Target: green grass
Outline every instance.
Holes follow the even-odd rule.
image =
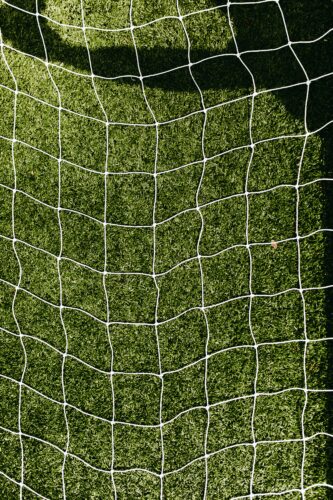
[[[256,82],[251,131],[255,146],[251,157],[250,132],[252,81],[236,53],[226,7],[190,14],[216,5],[206,0],[178,1],[191,45],[192,63],[209,58],[191,68],[202,94],[207,113],[201,113],[201,97],[187,67],[173,68],[188,64],[187,43],[175,2],[133,0],[134,36],[144,80],[141,88],[132,37],[127,29],[130,25],[130,1],[84,1],[85,24],[100,29],[86,31],[95,77],[92,81],[83,31],[63,24],[82,25],[80,1],[39,1],[39,8],[52,19],[39,18],[51,65],[47,66],[36,17],[13,6],[35,13],[35,1],[13,0],[12,5],[0,4],[0,26],[4,44],[0,60],[0,347],[0,489],[5,499],[65,498],[114,499],[160,499],[163,454],[163,498],[173,500],[206,498],[226,500],[251,493],[256,493],[289,500],[332,499],[332,445],[332,402],[326,389],[333,389],[330,368],[332,357],[332,239],[322,229],[332,227],[331,187],[332,169],[332,125],[319,130],[332,119],[332,76],[311,82],[307,105],[309,134],[304,151],[306,86],[300,64],[286,44],[287,38],[277,3],[273,2],[246,5],[237,1],[229,7],[239,50],[256,50],[242,55]],[[291,40],[313,40],[332,27],[331,1],[321,0],[310,6],[305,0],[281,1]],[[332,33],[314,43],[293,46],[311,79],[333,71],[330,54]],[[61,163],[60,159],[58,92],[61,96]],[[24,471],[22,497],[20,493],[22,454]],[[301,495],[302,460],[305,494]],[[259,364],[256,375],[255,337]],[[202,282],[206,309],[202,310]],[[302,429],[308,438],[303,449]],[[299,189],[295,190],[301,161]],[[153,115],[159,123],[157,138]],[[304,383],[310,390],[305,400]],[[299,261],[296,223],[299,231]],[[254,380],[258,394],[254,401]],[[14,123],[16,142],[12,144]]]

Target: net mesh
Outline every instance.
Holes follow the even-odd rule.
[[[329,45],[333,29],[329,26],[309,39],[293,39],[288,21],[291,10],[283,1],[228,2],[218,6],[180,1],[145,11],[133,1],[117,5],[117,14],[107,5],[108,18],[98,17],[98,8],[80,0],[65,23],[60,4],[51,5],[48,12],[37,0],[31,7],[2,2],[0,12],[28,19],[30,47],[20,29],[10,35],[5,15],[1,27],[1,91],[5,109],[1,137],[5,167],[1,182],[4,203],[1,219],[3,319],[1,329],[15,365],[9,372],[6,358],[0,376],[18,400],[8,399],[18,422],[4,420],[0,427],[18,462],[16,469],[4,468],[0,473],[23,499],[29,492],[40,498],[139,498],[248,498],[283,496],[287,498],[330,498],[333,488],[325,476],[314,473],[314,462],[325,463],[330,438],[329,425],[321,413],[312,428],[313,407],[328,409],[327,368],[330,349],[323,305],[332,286],[324,260],[330,229],[324,218],[325,194],[332,179],[323,166],[322,157],[333,118],[329,99],[326,108],[315,111],[333,75],[320,48],[307,67],[305,55],[324,42]],[[22,74],[36,71],[36,87],[28,87]],[[84,425],[88,446],[77,442],[76,433]],[[316,212],[307,225],[307,205]],[[52,479],[51,487],[44,478],[47,473]]]

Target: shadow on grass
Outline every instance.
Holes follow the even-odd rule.
[[[333,31],[315,42],[305,43],[320,37],[333,27],[333,9],[331,0],[319,0],[312,2],[305,0],[279,0],[283,9],[291,41],[305,41],[293,46],[310,78],[317,78],[333,71]],[[277,47],[287,43],[287,39],[277,5],[273,2],[259,5],[232,5],[230,11],[240,51],[257,50]],[[192,71],[202,91],[212,89],[246,89],[251,93],[251,79],[236,55],[234,43],[230,42],[221,52],[195,48],[191,49]],[[282,49],[263,52],[248,52],[242,56],[254,76],[257,86],[262,89],[277,88],[305,81],[305,76],[291,50],[287,47]],[[44,59],[44,48],[35,16],[20,11],[7,5],[0,7],[0,25],[5,43],[9,41],[15,49]],[[98,76],[108,78],[120,75],[138,75],[134,47],[119,45],[113,47],[111,34],[108,42],[106,35],[106,45],[99,48],[90,48],[91,58],[94,74]],[[78,71],[91,72],[86,46],[72,46],[66,43],[47,20],[40,16],[40,22],[50,61],[68,64]],[[333,76],[327,76],[311,83],[308,106],[308,123],[310,130],[316,130],[333,119]],[[139,46],[138,52],[144,76],[188,64],[187,49]],[[146,77],[144,81],[145,86],[161,88],[172,91],[193,91],[191,79],[179,70],[158,76]],[[288,112],[302,121],[304,114],[305,85],[298,85],[291,92],[279,90],[276,94]],[[333,178],[333,126],[323,128],[320,133],[323,155],[323,177]],[[325,182],[325,206],[323,212],[323,227],[333,228],[333,183]],[[324,274],[326,284],[333,284],[333,239],[326,237]],[[333,337],[333,293],[326,289],[326,327],[327,337]],[[327,354],[327,387],[333,389],[333,342],[329,342]],[[333,485],[333,445],[327,444],[327,482]],[[328,432],[333,434],[333,393],[327,393]],[[140,82],[137,78],[125,77],[117,81],[139,86]],[[16,0],[15,5],[28,9],[30,3]],[[39,8],[42,13],[46,2],[39,1]],[[225,8],[221,8],[221,13],[226,14]],[[213,2],[208,2],[208,6],[214,6]],[[211,58],[203,62],[199,60]]]
[[[324,130],[321,135],[323,140],[324,170],[323,175],[329,178],[333,178],[333,125]],[[333,228],[333,182],[325,182],[325,204],[323,216],[323,226],[329,228]],[[325,244],[325,251],[324,264],[326,272],[326,281],[328,285],[333,285],[333,240],[331,232],[326,239]],[[326,333],[328,338],[333,338],[333,289],[327,289],[325,296]],[[333,341],[328,342],[327,357],[327,374],[326,385],[328,389],[333,389]],[[327,444],[327,483],[333,485],[333,444],[332,439],[328,439]],[[328,392],[326,402],[327,409],[328,433],[333,434],[333,392]],[[332,99],[330,103],[331,111],[333,108]]]

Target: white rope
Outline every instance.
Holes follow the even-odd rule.
[[[22,374],[19,380],[0,373],[0,378],[19,386],[18,431],[0,425],[1,430],[19,438],[21,454],[20,482],[1,470],[1,476],[19,487],[21,500],[26,490],[41,498],[46,498],[26,483],[24,440],[38,441],[62,454],[62,497],[66,499],[66,462],[68,455],[94,470],[110,477],[114,498],[118,497],[116,474],[127,474],[135,471],[150,474],[160,481],[160,499],[166,498],[164,478],[178,473],[201,461],[205,469],[204,499],[209,498],[209,464],[212,456],[244,446],[253,451],[248,494],[232,497],[236,499],[280,496],[296,492],[305,500],[307,492],[319,487],[333,489],[331,484],[306,484],[305,474],[307,443],[319,436],[333,438],[329,433],[320,432],[307,437],[305,429],[305,420],[309,393],[330,393],[333,389],[315,389],[308,387],[307,358],[309,345],[331,341],[329,338],[312,339],[308,337],[305,292],[312,290],[325,290],[333,286],[305,287],[302,282],[301,263],[301,242],[314,235],[331,233],[333,228],[318,229],[306,234],[300,233],[299,222],[300,190],[304,187],[323,182],[332,182],[331,178],[321,177],[302,183],[301,176],[306,146],[310,137],[319,133],[333,123],[333,118],[314,131],[308,128],[308,104],[311,84],[333,75],[331,71],[311,79],[295,51],[298,45],[315,43],[332,32],[333,27],[313,40],[291,40],[285,15],[279,0],[267,0],[232,2],[195,11],[182,13],[181,4],[176,0],[177,15],[160,17],[146,23],[135,25],[133,21],[133,0],[129,7],[129,25],[115,29],[87,25],[84,0],[80,0],[81,25],[65,24],[38,11],[38,0],[34,13],[3,0],[1,8],[14,8],[36,20],[44,50],[44,59],[12,47],[0,37],[1,57],[11,77],[12,85],[0,82],[0,90],[9,91],[13,97],[14,120],[12,133],[9,137],[0,135],[0,140],[10,144],[14,182],[12,186],[0,183],[1,188],[8,190],[12,198],[12,237],[0,234],[0,239],[11,243],[19,269],[19,278],[15,284],[0,277],[0,282],[14,289],[12,312],[17,332],[1,327],[1,331],[20,340],[24,359]],[[295,207],[296,221],[295,236],[275,241],[277,245],[293,241],[297,247],[297,286],[273,293],[255,293],[253,285],[253,250],[259,246],[271,246],[271,241],[252,242],[249,233],[251,197],[287,188],[295,189]],[[304,114],[304,132],[260,139],[253,138],[253,122],[255,102],[257,98],[278,90],[286,90],[306,87]],[[293,291],[300,294],[303,308],[303,336],[284,341],[258,342],[252,324],[253,300],[258,297],[273,298]],[[240,50],[232,20],[231,5],[274,4],[279,12],[285,31],[286,43],[273,49]],[[132,176],[139,175],[154,179],[153,207],[150,224],[136,225],[108,222],[108,180],[113,176]],[[303,146],[295,184],[281,183],[262,190],[251,191],[249,183],[255,152],[258,145],[288,138],[303,140]],[[167,19],[180,23],[187,45],[187,62],[168,70],[144,75],[136,36],[144,27],[157,25]],[[302,447],[302,458],[299,487],[288,490],[257,493],[256,488],[256,473],[258,444],[299,443]],[[197,311],[203,315],[206,331],[204,356],[172,370],[164,370],[159,328],[192,311]],[[282,394],[292,391],[304,395],[301,419],[301,438],[263,441],[257,439],[255,425],[257,398]],[[255,374],[253,380],[253,392],[212,403],[209,397],[208,377],[210,360],[224,352],[241,353],[245,348],[252,352],[255,360]],[[158,122],[146,90],[149,78],[165,75],[180,69],[187,69],[200,98],[200,107],[184,115]],[[251,79],[252,89],[250,93],[209,106],[205,105],[205,97],[193,70],[205,61],[232,56],[236,56]],[[206,303],[204,262],[237,248],[246,250],[249,264],[249,280],[248,293],[213,303]],[[154,329],[157,347],[158,367],[157,372],[143,371],[126,372],[114,369],[114,351],[112,341],[112,329],[114,325],[150,326]],[[117,417],[117,400],[114,382],[114,375],[146,376],[157,379],[160,387],[158,424],[123,421]],[[122,126],[153,129],[155,134],[154,170],[150,172],[138,171],[109,171],[109,145],[113,126]],[[156,295],[153,318],[149,321],[112,321],[112,306],[108,291],[108,278],[119,275],[152,278]],[[260,367],[258,350],[264,346],[290,345],[296,343],[304,348],[303,364],[304,386],[290,387],[277,391],[263,392],[257,387]],[[201,249],[205,222],[203,209],[234,198],[244,199],[246,209],[245,242],[222,248],[214,253],[204,255]],[[151,229],[153,236],[153,251],[151,272],[132,271],[112,272],[108,270],[107,232],[113,227]],[[92,374],[108,375],[112,396],[112,419],[90,413],[67,400],[65,374],[67,359],[72,359],[89,369]],[[70,431],[67,415],[68,408],[110,425],[112,445],[110,469],[100,468],[70,451]],[[110,350],[110,370],[104,370],[69,352],[67,331],[63,318],[64,311],[78,311],[105,326]],[[17,182],[15,150],[17,143],[58,162],[58,204],[54,206],[21,189]],[[62,112],[93,122],[105,128],[105,163],[89,168],[65,157],[62,136]],[[203,453],[180,467],[165,471],[165,428],[180,418],[199,409],[206,411],[206,426],[204,436]],[[17,193],[57,213],[61,248],[57,255],[20,238],[15,225],[15,201]],[[95,32],[110,33],[126,32],[131,35],[138,74],[103,77],[95,74],[88,35]],[[191,256],[160,272],[156,272],[157,237],[156,232],[158,228],[182,215],[199,213],[201,225],[196,246]],[[160,128],[196,116],[203,116],[200,159],[163,169],[158,168]],[[249,143],[221,151],[211,156],[207,155],[206,134],[209,112],[239,102],[251,102],[248,126]],[[118,468],[114,437],[115,425],[159,430],[161,455],[159,473],[144,467]],[[62,212],[79,215],[103,226],[104,263],[100,270],[64,254],[62,219]],[[58,112],[58,155],[53,154],[26,142],[17,136],[17,102],[21,95]],[[222,10],[227,13],[227,22],[237,52],[216,54],[192,62],[192,47],[186,21],[207,11]],[[25,432],[22,428],[22,388],[26,388],[62,408],[66,427],[66,445],[62,448],[49,441]],[[210,331],[208,310],[243,299],[249,300],[248,324],[252,343],[228,347],[209,353]],[[209,162],[233,152],[249,150],[244,192],[238,192],[200,204],[200,194]],[[238,443],[210,452],[208,445],[212,408],[247,399],[251,402],[251,441]],[[128,77],[140,85],[149,117],[149,123],[111,121],[98,91],[97,80],[117,81]],[[64,304],[61,262],[68,262],[101,276],[107,318],[99,317],[84,309]],[[72,167],[95,176],[103,176],[104,190],[101,196],[104,200],[103,218],[99,219],[81,211],[63,206],[61,191],[61,174],[66,167]],[[159,279],[187,263],[197,263],[200,276],[200,302],[192,307],[185,306],[175,315],[161,319]],[[291,85],[257,90],[254,74],[245,61],[244,55],[276,51],[289,48],[305,78]],[[65,346],[63,350],[25,331],[15,313],[15,308],[18,292],[27,294],[58,311],[64,334]],[[59,401],[44,394],[39,389],[26,383],[25,376],[29,361],[24,341],[27,338],[46,346],[62,357],[61,383],[63,400]],[[201,173],[195,195],[195,205],[174,213],[160,221],[157,217],[159,177],[192,166],[201,166]],[[204,383],[205,403],[180,411],[167,420],[163,418],[165,376],[181,372],[198,365],[204,365]],[[56,261],[60,292],[58,304],[39,296],[22,285],[23,270],[16,244],[39,251]],[[83,35],[90,69],[86,73],[63,67],[60,61],[49,61],[48,50],[42,30],[41,19],[52,25],[76,30]],[[44,64],[58,100],[56,105],[22,90],[7,57],[8,52],[21,55]],[[52,74],[53,69],[73,74],[90,81],[101,112],[98,118],[63,107],[61,93]]]

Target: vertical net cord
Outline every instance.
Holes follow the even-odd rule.
[[[196,250],[196,257],[199,265],[201,289],[201,310],[203,314],[206,328],[205,353],[204,387],[205,393],[207,420],[204,441],[205,478],[204,491],[204,500],[207,498],[209,474],[208,459],[209,461],[208,448],[208,439],[210,423],[209,397],[208,388],[208,357],[210,334],[209,323],[205,306],[204,274],[203,270],[201,253],[200,249],[202,237],[204,229],[204,218],[200,206],[199,197],[203,180],[205,175],[207,157],[205,151],[205,135],[207,120],[207,112],[202,91],[192,72],[191,53],[191,43],[181,12],[179,5],[179,0],[176,0],[178,14],[187,42],[187,47],[188,69],[192,80],[200,95],[201,108],[204,115],[204,119],[201,138],[202,164],[202,169],[195,197],[196,205],[196,209],[200,217],[201,223],[200,230],[197,241]]]
[[[23,500],[23,491],[25,471],[24,449],[24,445],[22,437],[22,427],[21,423],[22,405],[22,387],[24,382],[24,378],[28,362],[27,354],[20,325],[15,313],[15,305],[18,291],[21,285],[22,273],[22,267],[16,247],[15,218],[15,201],[17,189],[16,163],[15,156],[16,130],[17,105],[18,87],[16,78],[6,58],[2,41],[2,34],[0,29],[0,40],[2,57],[13,81],[15,86],[14,101],[13,128],[11,146],[11,155],[14,178],[14,187],[12,193],[11,215],[12,217],[12,246],[19,269],[19,277],[15,289],[12,302],[12,312],[15,324],[19,333],[20,342],[24,356],[24,364],[19,385],[18,412],[18,432],[20,444],[21,460],[21,476],[19,485],[20,487],[20,500]]]
[[[61,271],[61,261],[63,249],[63,232],[61,218],[61,179],[62,157],[61,122],[62,103],[61,94],[50,70],[48,59],[48,53],[39,18],[39,0],[36,0],[35,6],[36,8],[36,19],[43,46],[45,57],[45,61],[46,69],[57,95],[58,103],[58,172],[58,200],[57,215],[60,239],[60,244],[59,253],[57,257],[57,269],[59,284],[59,311],[61,323],[65,338],[65,350],[62,356],[61,377],[61,381],[63,397],[63,410],[66,428],[66,444],[63,457],[62,468],[62,480],[63,498],[66,499],[66,490],[65,473],[66,461],[70,444],[70,432],[67,414],[67,407],[66,392],[64,376],[67,353],[68,353],[68,339],[67,330],[63,318],[63,295]]]
[[[164,450],[163,427],[163,404],[164,382],[162,366],[158,326],[158,314],[160,291],[155,271],[156,265],[156,209],[158,188],[157,179],[158,148],[159,144],[159,124],[146,96],[139,56],[134,34],[133,15],[133,0],[130,0],[130,27],[137,65],[142,91],[147,108],[154,122],[156,133],[156,142],[154,164],[154,198],[152,219],[153,241],[152,275],[156,291],[156,299],[154,315],[154,326],[157,346],[158,358],[159,374],[161,382],[159,413],[159,421],[161,444],[161,459],[160,482],[160,499],[163,500],[163,482],[165,457]]]
[[[305,500],[306,494],[304,478],[304,473],[306,454],[306,437],[304,421],[308,400],[307,373],[306,366],[308,342],[309,342],[307,334],[307,325],[306,304],[302,285],[301,266],[301,253],[299,229],[299,211],[300,197],[299,188],[300,184],[303,161],[309,134],[307,119],[310,84],[310,80],[308,74],[293,48],[289,35],[289,31],[286,22],[282,7],[281,6],[279,0],[276,0],[278,6],[281,14],[289,46],[301,69],[306,79],[306,92],[304,112],[304,122],[305,136],[297,175],[297,179],[295,187],[296,191],[296,222],[295,226],[296,233],[297,255],[297,263],[299,290],[301,295],[303,311],[304,350],[303,355],[304,394],[304,403],[302,411],[301,422],[302,439],[303,443],[301,470],[301,490],[302,500]]]
[[[250,203],[248,184],[249,184],[249,178],[253,160],[255,147],[252,130],[255,96],[257,95],[255,79],[251,71],[241,56],[233,26],[230,14],[230,8],[231,2],[228,1],[227,8],[228,21],[232,36],[235,46],[237,55],[240,61],[250,76],[252,83],[253,91],[251,95],[251,105],[249,121],[249,132],[251,152],[246,173],[245,186],[246,208],[246,247],[248,251],[249,261],[249,304],[248,321],[250,333],[253,341],[253,346],[255,350],[255,358],[256,362],[255,375],[253,387],[254,392],[253,396],[253,400],[251,420],[251,430],[253,445],[253,456],[250,483],[250,499],[253,499],[253,489],[255,472],[257,447],[255,428],[255,420],[257,393],[257,385],[259,370],[259,361],[258,346],[252,325],[252,303],[254,295],[252,288],[252,269],[253,265],[249,233]]]
[[[99,94],[96,87],[92,64],[88,40],[86,34],[84,8],[84,0],[80,0],[83,34],[87,51],[91,75],[91,80],[95,95],[105,119],[106,137],[106,153],[104,175],[104,217],[103,228],[104,250],[104,260],[103,283],[103,287],[106,304],[107,313],[106,324],[108,340],[111,354],[110,380],[112,395],[112,411],[111,434],[112,447],[111,454],[111,480],[114,492],[115,500],[117,500],[117,491],[114,476],[114,466],[115,458],[114,435],[115,407],[115,400],[113,380],[113,372],[114,354],[111,336],[110,325],[110,307],[108,294],[106,285],[107,271],[107,217],[108,175],[109,145],[109,123],[108,116],[100,98]]]

